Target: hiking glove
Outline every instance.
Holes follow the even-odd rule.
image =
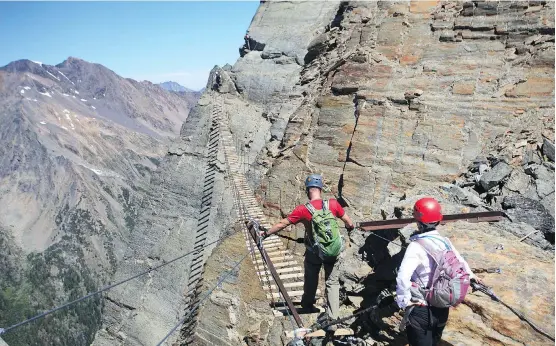
[[[354,230],[355,228],[355,226],[351,225],[352,226],[346,225],[345,227],[348,232],[350,232]]]
[[[259,231],[260,229],[259,236],[264,239],[267,237],[268,237],[268,232],[267,234],[268,230],[265,227],[261,226],[259,226]]]
[[[481,279],[474,274],[472,274],[471,278],[470,276],[470,281],[480,283],[478,284],[484,285],[484,284]]]

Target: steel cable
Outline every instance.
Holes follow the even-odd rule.
[[[226,275],[223,276],[205,295],[182,319],[177,323],[157,345],[158,346],[162,345],[189,317],[193,312],[197,310],[207,297],[209,297],[213,291],[223,283],[227,277],[231,275],[236,268],[249,256],[249,252],[245,254],[233,268],[227,271]]]
[[[139,273],[135,275],[110,285],[104,287],[97,291],[88,294],[84,296],[62,305],[48,310],[42,313],[13,325],[6,328],[0,328],[0,335],[4,334],[10,331],[22,326],[53,313],[66,308],[106,291],[154,271],[183,258],[191,254],[197,254],[203,251],[201,249],[196,249],[174,258],[169,261]],[[232,233],[217,240],[205,245],[205,249],[208,245],[212,245],[222,241],[236,234],[238,232],[232,232]]]

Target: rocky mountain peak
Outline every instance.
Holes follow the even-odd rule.
[[[70,56],[59,64],[55,65],[58,68],[66,68],[81,69],[94,66],[98,68],[102,68],[107,69],[107,68],[100,64],[96,63],[92,63],[82,59]]]
[[[0,68],[1,71],[12,72],[10,73],[24,72],[37,73],[43,69],[43,64],[41,63],[26,59],[20,59],[22,60],[17,60],[10,63]]]
[[[158,85],[162,87],[164,89],[169,91],[180,92],[194,92],[194,91],[179,84],[179,83],[171,81],[166,81],[168,82],[159,83]]]
[[[117,81],[120,77],[113,71],[102,65],[94,63],[91,63],[81,59],[70,57],[61,63],[55,66],[66,76],[63,78],[65,83],[70,83],[74,85],[79,82],[79,86],[87,89],[91,89],[100,87],[104,87]]]

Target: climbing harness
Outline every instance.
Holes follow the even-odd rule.
[[[471,285],[473,291],[479,291],[485,294],[495,301],[499,302],[511,311],[518,317],[523,321],[530,325],[535,331],[555,342],[555,338],[537,326],[532,322],[528,319],[521,313],[505,303],[493,292],[492,288],[486,286],[477,282],[472,282]]]

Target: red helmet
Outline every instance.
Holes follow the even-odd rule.
[[[441,207],[437,200],[433,198],[427,197],[418,200],[415,204],[414,207],[413,215],[416,220],[423,223],[433,223],[441,221],[443,218],[441,211]]]

